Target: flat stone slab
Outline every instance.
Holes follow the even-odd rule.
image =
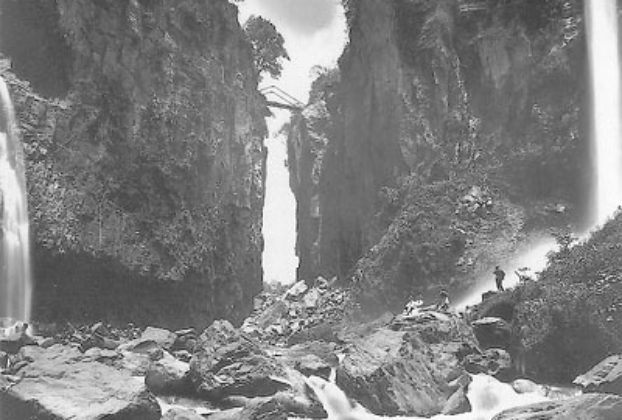
[[[76,349],[59,345],[55,345],[46,350],[33,346],[21,348],[19,355],[27,364],[17,372],[18,382],[14,384],[0,382],[0,402],[3,418],[14,420],[30,419],[55,420],[121,420],[125,419],[146,420],[159,420],[161,415],[158,403],[146,388],[142,378],[133,377],[128,373],[88,359]]]
[[[587,394],[566,400],[544,402],[515,408],[504,411],[492,418],[494,420],[619,420],[622,415],[622,398],[615,395],[607,394]]]

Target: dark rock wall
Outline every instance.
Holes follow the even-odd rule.
[[[318,246],[299,242],[301,257],[302,276],[333,275],[353,279],[366,289],[392,304],[400,305],[408,293],[424,292],[439,284],[451,285],[473,267],[481,267],[511,252],[531,227],[543,224],[535,209],[547,202],[564,202],[580,219],[588,178],[586,123],[582,110],[585,99],[585,52],[580,1],[547,1],[471,2],[411,0],[363,0],[345,2],[351,40],[339,62],[340,80],[328,109],[332,126],[322,134],[329,138],[323,151],[319,184],[318,232],[310,237]],[[481,189],[482,211],[462,216],[461,200],[475,186]],[[494,248],[469,251],[483,243],[501,238],[505,241]],[[476,261],[470,269],[457,267],[462,256]],[[295,168],[313,168],[313,164],[298,162]],[[296,191],[299,198],[311,195],[308,191]],[[301,190],[314,183],[297,183]],[[297,178],[310,180],[309,172]],[[297,141],[302,144],[306,141],[303,134]]]
[[[264,145],[266,107],[259,93],[250,48],[237,21],[237,9],[225,0],[167,2],[163,0],[50,0],[42,1],[2,0],[2,53],[12,59],[12,70],[7,74],[19,117],[28,158],[29,199],[36,252],[35,316],[43,319],[68,318],[105,318],[123,321],[141,314],[144,321],[204,326],[217,316],[239,321],[250,311],[253,296],[261,289],[261,217],[263,204],[265,152]]]

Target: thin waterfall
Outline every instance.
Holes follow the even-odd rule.
[[[16,122],[14,109],[5,80],[0,77],[0,206],[1,212],[0,227],[0,317],[11,318],[21,321],[29,321],[31,313],[31,295],[32,291],[29,240],[29,225],[27,207],[26,185],[23,158],[23,151]]]
[[[592,224],[601,225],[611,216],[622,202],[622,139],[621,118],[619,38],[617,4],[617,0],[586,0],[585,11],[589,58],[591,97],[591,114],[594,176],[593,207],[591,213]]]

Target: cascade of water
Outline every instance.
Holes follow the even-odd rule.
[[[0,211],[0,317],[26,321],[30,320],[31,304],[31,283],[29,237],[29,225],[27,209],[26,188],[22,146],[19,137],[13,106],[6,83],[0,78]]]
[[[622,203],[622,142],[620,84],[620,61],[617,0],[587,0],[585,4],[585,10],[590,72],[592,138],[595,174],[594,199],[592,214],[592,223],[601,224],[608,219]]]
[[[534,388],[528,392],[518,393],[510,385],[502,383],[494,378],[484,374],[472,375],[472,382],[469,386],[467,396],[472,408],[471,412],[453,415],[437,415],[429,418],[433,420],[489,420],[501,411],[511,408],[534,403],[551,400],[554,394],[559,400],[581,394],[574,389],[554,388],[554,389],[538,386],[534,384]],[[307,379],[307,383],[315,393],[322,404],[328,415],[328,420],[423,420],[427,418],[414,416],[400,416],[394,417],[374,415],[358,404],[350,402],[347,396],[338,386],[319,377],[312,376]]]

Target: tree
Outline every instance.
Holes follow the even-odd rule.
[[[246,34],[253,47],[253,51],[255,67],[259,75],[264,72],[268,72],[272,77],[277,78],[281,75],[282,69],[282,59],[290,60],[288,54],[284,47],[284,39],[271,22],[259,16],[252,15],[247,21],[244,26]]]

